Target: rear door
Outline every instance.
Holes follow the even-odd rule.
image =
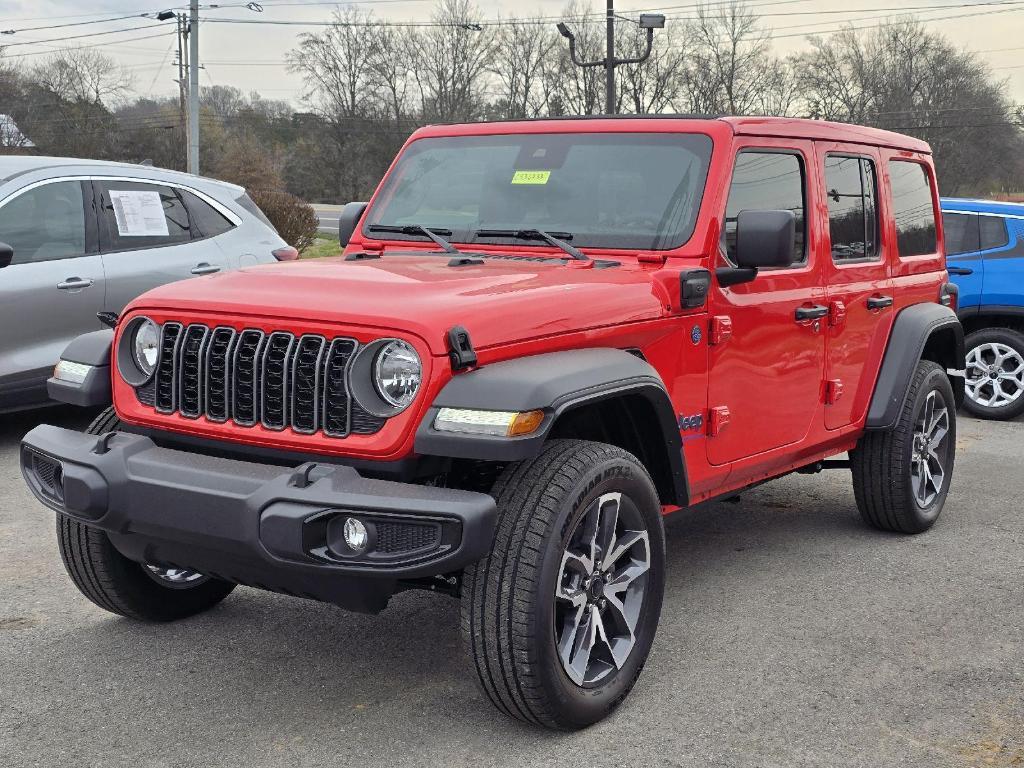
[[[0,409],[38,403],[45,399],[45,382],[67,344],[76,336],[102,327],[95,315],[103,309],[104,275],[101,257],[96,252],[95,222],[89,183],[76,180],[42,182],[17,191],[0,204],[0,240],[13,247],[14,255],[11,265],[0,270]]]
[[[979,217],[979,237],[983,271],[982,304],[1024,309],[1024,222],[1021,218],[981,213]]]
[[[984,271],[984,261],[981,254],[979,215],[973,212],[942,209],[942,215],[947,269],[960,290],[958,301],[960,307],[976,306],[982,303],[982,298]]]
[[[211,274],[231,268],[231,261],[212,238],[205,240],[193,215],[185,205],[185,191],[174,186],[147,181],[127,180],[99,180],[94,182],[100,204],[100,243],[107,280],[106,307],[107,311],[119,311],[134,298],[156,286],[200,275]]]
[[[818,204],[814,184],[814,150],[811,142],[753,138],[737,141],[738,151],[726,209],[722,249],[722,265],[730,264],[735,245],[736,218],[742,210],[791,209],[797,215],[797,249],[801,259],[793,267],[761,270],[753,281],[729,287],[715,285],[710,302],[718,327],[727,320],[732,334],[710,347],[709,401],[713,422],[727,410],[729,425],[707,441],[708,460],[718,466],[803,441],[820,417],[820,392],[824,369],[824,317],[803,317],[826,309],[820,257],[814,246],[818,237],[811,213]]]
[[[854,422],[863,414],[869,403],[874,383],[870,362],[881,359],[892,323],[894,299],[887,254],[891,246],[889,233],[882,231],[878,176],[879,156],[869,148],[820,142],[817,146],[828,215],[828,259],[824,258],[829,312],[828,318],[825,384],[825,425],[827,429],[838,429]]]

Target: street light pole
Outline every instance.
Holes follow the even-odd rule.
[[[189,37],[189,128],[188,151],[188,173],[199,174],[199,148],[200,144],[199,131],[199,0],[190,0]]]
[[[620,59],[615,57],[614,22],[617,17],[614,11],[613,0],[607,0],[606,13],[606,57],[601,60],[585,62],[577,58],[575,36],[564,22],[558,23],[557,28],[560,34],[568,39],[570,56],[573,64],[582,68],[597,67],[604,67],[606,74],[606,114],[616,114],[615,79],[615,67],[624,64],[642,63],[648,59],[652,51],[654,29],[664,28],[666,20],[664,15],[656,14],[641,14],[637,23],[640,28],[646,30],[646,47],[644,53],[639,57]]]
[[[615,40],[614,36],[615,26],[614,0],[607,0],[606,9],[606,56],[605,60],[606,88],[606,114],[616,114],[615,81]]]

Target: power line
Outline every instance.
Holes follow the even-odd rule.
[[[88,37],[89,38],[107,35],[146,29],[151,29],[163,26],[163,24],[151,24],[112,30],[102,31],[70,36],[40,40],[20,41],[4,44],[3,48],[27,45],[33,45],[54,42],[60,42]]]
[[[11,35],[23,32],[27,32],[54,29],[115,22],[128,19],[145,18],[147,14],[131,14],[115,17],[86,21],[73,22],[17,29],[0,30],[0,35]]]
[[[71,50],[79,50],[100,47],[108,47],[118,45],[123,42],[125,43],[160,38],[161,38],[171,33],[167,31],[149,35],[130,37],[120,41],[106,41],[89,45],[79,45]],[[11,54],[4,54],[0,60],[4,60],[23,57],[41,55],[47,55],[57,51],[69,50],[67,46],[62,46],[43,51],[33,51]]]

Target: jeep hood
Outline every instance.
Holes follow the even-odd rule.
[[[489,346],[661,317],[669,299],[652,279],[650,271],[630,263],[604,268],[584,268],[521,258],[484,258],[482,264],[451,266],[447,255],[386,252],[380,259],[347,261],[340,257],[265,265],[169,284],[152,290],[132,303],[131,308],[219,312],[294,320],[314,320],[342,326],[403,331],[421,337],[436,355],[446,354],[445,337],[449,328],[460,324],[468,330],[477,350]]]

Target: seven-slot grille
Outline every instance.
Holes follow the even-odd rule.
[[[238,331],[232,328],[169,322],[162,325],[157,368],[151,382],[137,390],[139,401],[163,414],[179,413],[188,418],[206,417],[210,421],[250,427],[260,424],[267,429],[278,431],[289,429],[302,434],[321,432],[330,437],[344,437],[351,433],[372,434],[382,429],[385,420],[369,414],[350,397],[346,374],[359,344],[351,338],[327,338],[313,334],[297,336],[286,331],[265,332],[251,328]]]

